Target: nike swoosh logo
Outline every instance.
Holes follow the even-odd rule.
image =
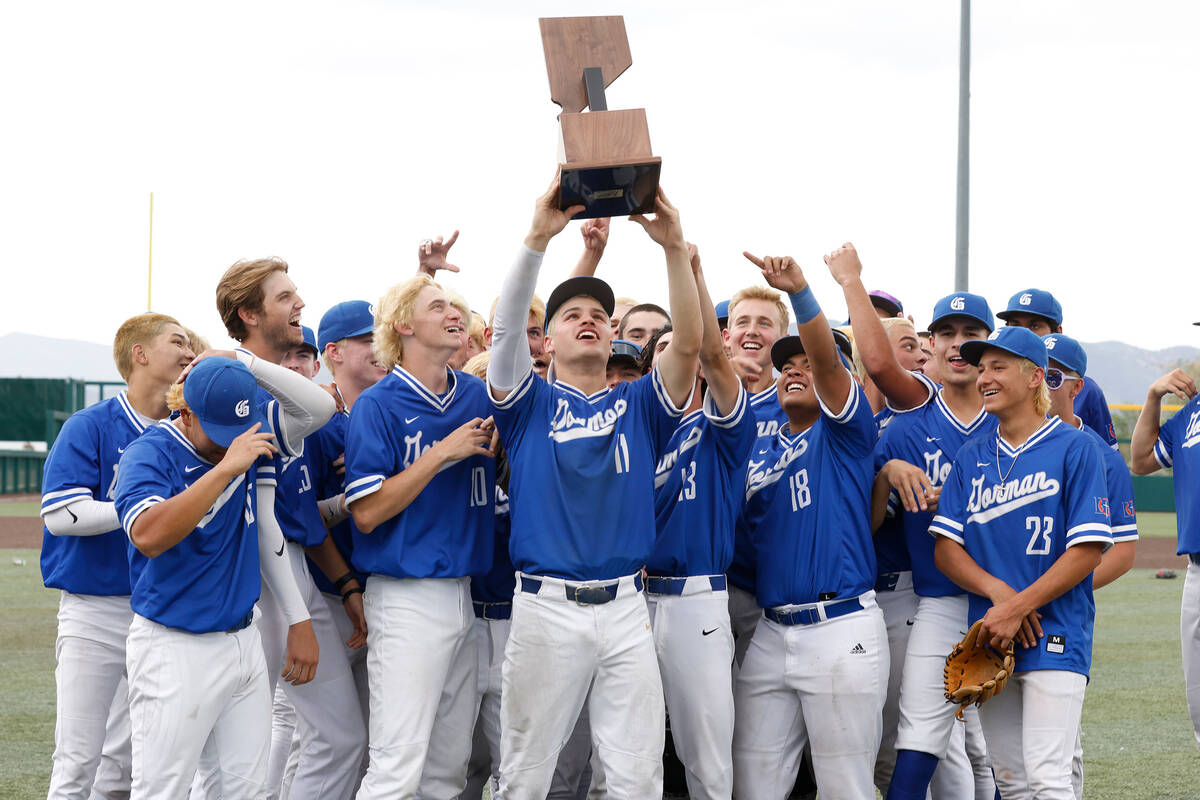
[[[116,449],[118,454],[123,454],[126,448],[120,447]]]
[[[203,468],[203,464],[190,467],[185,467],[185,473],[190,473],[196,470]]]
[[[914,624],[914,620],[907,620],[906,623],[907,626],[913,626]]]
[[[701,631],[703,636],[707,636],[719,629],[715,628],[710,630],[705,631]]]
[[[275,553],[276,556],[282,556],[286,545],[286,542],[285,542],[281,544],[280,550]]]
[[[415,420],[419,419],[419,415],[411,418],[405,418],[405,424],[412,424]]]
[[[977,467],[985,467],[990,465],[990,462],[977,462]]]
[[[930,437],[926,436],[926,442],[934,442],[939,441],[939,437]]]

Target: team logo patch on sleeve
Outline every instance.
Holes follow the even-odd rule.
[[[1106,515],[1110,515],[1109,501],[1107,497],[1094,497],[1097,512],[1102,513]]]
[[[1065,653],[1065,636],[1061,635],[1049,634],[1046,640],[1046,650],[1048,653],[1061,654]]]
[[[1133,500],[1128,500],[1123,504],[1124,514],[1128,517],[1132,517],[1136,515],[1135,508],[1135,504]]]

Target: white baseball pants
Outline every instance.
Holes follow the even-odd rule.
[[[1057,670],[1038,670],[1013,674],[1005,689],[980,707],[980,717],[998,788],[1004,800],[1075,800],[1071,774],[1071,763],[1078,732],[1087,680],[1083,674]]]
[[[762,616],[762,610],[758,605],[755,595],[729,583],[728,585],[729,615],[735,643],[735,672],[742,663],[759,620]]]
[[[882,709],[886,695],[889,666],[889,654],[884,616],[875,603],[873,591],[860,596],[863,610],[810,625],[783,626],[763,617],[756,629],[735,689],[736,719],[733,744],[735,797],[759,800],[784,800],[793,788],[805,743],[810,745],[816,781],[822,800],[874,798],[874,764],[882,735]]]
[[[126,641],[133,616],[129,596],[115,597],[72,594],[63,590],[60,599],[56,645],[56,710],[55,745],[48,798],[87,800],[91,793],[105,744],[107,724],[125,671]]]
[[[474,619],[468,579],[398,579],[373,573],[368,580],[364,600],[368,629],[367,665],[370,689],[369,767],[356,796],[359,800],[421,797],[425,800],[446,800],[459,796],[465,786],[477,704],[477,657],[469,642]]]
[[[1200,566],[1189,561],[1186,571],[1182,594],[1181,609],[1181,632],[1182,660],[1185,680],[1186,700],[1198,745],[1200,745]]]
[[[913,590],[911,571],[894,573],[895,580],[886,582],[891,588],[883,591],[877,584],[876,601],[884,616],[887,633],[890,659],[887,693],[883,709],[883,731],[875,769],[875,784],[882,794],[886,795],[896,760],[896,738],[899,719],[899,702],[901,675],[904,667],[910,633],[914,624],[918,599]]]
[[[253,625],[232,633],[194,634],[166,627],[136,615],[128,631],[127,654],[133,761],[132,800],[175,800],[187,795],[202,754],[209,763],[216,764],[221,797],[225,800],[260,799],[264,791],[270,734],[271,699],[260,635]]]
[[[505,800],[542,800],[548,794],[559,753],[575,727],[586,701],[593,743],[607,783],[607,796],[613,800],[644,800],[662,795],[662,755],[665,730],[664,699],[645,600],[631,575],[618,580],[613,601],[587,606],[567,599],[567,582],[546,576],[531,576],[541,584],[536,595],[520,589],[525,576],[519,577],[502,674],[501,723],[501,777],[499,797]]]
[[[128,800],[132,781],[132,756],[127,681],[123,669],[106,725],[104,745],[89,800]]]
[[[309,572],[302,545],[288,541],[286,554],[298,587],[308,609],[319,646],[319,662],[314,680],[300,686],[284,683],[283,688],[298,717],[297,728],[300,734],[300,757],[290,788],[290,800],[348,800],[359,777],[359,769],[366,747],[366,732],[353,675],[346,657],[344,643],[322,594],[317,588]],[[288,628],[275,597],[264,583],[259,603],[262,615],[255,621],[261,632],[270,683],[273,692],[283,666]],[[269,797],[278,798],[279,785],[268,786]],[[284,765],[278,763],[273,772],[281,777]]]
[[[682,595],[646,594],[667,709],[672,722],[672,735],[676,752],[685,769],[689,796],[695,800],[729,800],[733,786],[732,746],[734,719],[732,672],[734,641],[730,620],[728,591],[712,591],[708,576],[687,577]]]

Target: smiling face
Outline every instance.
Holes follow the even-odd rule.
[[[334,380],[362,388],[375,385],[388,371],[378,363],[373,348],[373,333],[367,333],[359,336],[343,339],[326,345],[326,356],[331,364]]]
[[[803,415],[820,411],[813,383],[811,367],[807,354],[799,353],[789,358],[784,364],[776,383],[777,393],[781,408],[791,417],[798,414]]]
[[[914,328],[909,325],[892,325],[887,328],[888,337],[897,360],[904,369],[911,371],[920,371],[929,358],[922,349]]]
[[[273,271],[263,282],[264,299],[262,308],[257,311],[242,311],[243,317],[252,336],[256,335],[269,347],[281,351],[303,344],[303,334],[300,323],[301,312],[305,304],[298,294],[296,287],[285,271]]]
[[[302,346],[289,349],[280,364],[284,368],[289,369],[309,379],[313,378],[320,369],[320,363],[314,350],[306,344]]]
[[[985,325],[977,320],[963,316],[950,316],[939,321],[932,332],[933,347],[935,368],[943,384],[948,386],[963,387],[968,386],[975,381],[977,374],[976,368],[963,359],[959,352],[960,345],[969,340],[986,338],[989,332]]]
[[[411,323],[395,323],[395,330],[403,338],[411,337],[419,347],[435,351],[447,351],[447,357],[462,347],[466,338],[465,313],[452,303],[447,293],[437,285],[427,285],[420,290],[414,303]],[[406,341],[405,349],[410,345]]]
[[[984,409],[1002,420],[1027,409],[1032,410],[1038,387],[1042,382],[1044,373],[1040,368],[1035,367],[1027,372],[1022,370],[1020,358],[998,348],[990,347],[983,352],[977,372],[976,384],[983,397]]]
[[[568,300],[558,309],[549,327],[544,344],[545,352],[553,356],[555,360],[564,364],[585,363],[588,368],[605,369],[611,347],[611,331],[608,314],[597,299],[584,295],[579,295]]]
[[[174,383],[183,369],[193,360],[194,356],[186,331],[179,325],[171,323],[164,326],[158,335],[154,337],[148,345],[139,345],[147,373],[157,382],[165,384]]]
[[[528,318],[526,331],[530,356],[533,362],[533,370],[544,379],[550,362],[549,356],[545,351],[545,334],[542,322],[538,315],[531,312]]]
[[[637,345],[642,348],[655,332],[670,323],[669,319],[654,311],[644,310],[630,313],[623,321],[623,332],[620,337]]]
[[[780,324],[779,313],[775,304],[761,299],[744,299],[731,309],[727,328],[724,334],[726,345],[731,357],[747,357],[768,370],[771,365],[770,350],[775,341],[783,334]]]

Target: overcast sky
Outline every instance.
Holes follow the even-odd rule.
[[[714,294],[726,296],[757,277],[740,251],[796,256],[830,317],[843,318],[845,305],[820,256],[847,239],[861,251],[867,284],[895,293],[924,325],[936,298],[953,290],[959,5],[955,0],[590,4],[512,1],[501,3],[304,2],[268,3],[7,2],[0,12],[0,139],[0,261],[5,279],[0,334],[16,331],[108,343],[122,319],[146,309],[148,194],[155,192],[153,305],[219,343],[226,340],[212,298],[219,274],[236,259],[278,254],[289,262],[314,328],[325,308],[346,298],[374,299],[413,272],[418,240],[462,229],[451,257],[465,272],[447,281],[485,313],[528,227],[532,204],[555,170],[558,107],[551,104],[537,24],[540,15],[623,13],[635,63],[608,91],[609,108],[646,108],[654,153],[663,159],[662,183],[680,210],[686,235],[699,245]],[[1016,290],[1033,286],[1055,291],[1065,307],[1067,331],[1085,340],[1120,339],[1148,348],[1200,343],[1200,263],[1194,247],[1199,208],[1200,5],[1193,2],[1023,2],[976,3],[972,83],[971,287],[999,309]],[[620,294],[665,301],[663,256],[636,225],[617,219],[601,273]],[[576,222],[551,244],[538,289],[543,297],[570,269],[582,248]]]

